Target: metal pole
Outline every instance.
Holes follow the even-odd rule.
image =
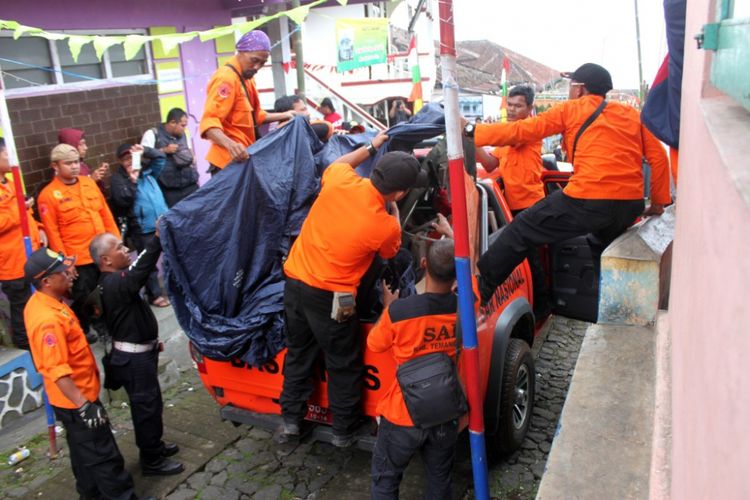
[[[305,79],[304,64],[302,40],[301,25],[299,25],[298,28],[293,35],[295,54],[295,61],[297,77],[297,93],[304,101],[305,97]],[[292,0],[292,4],[293,8],[300,7],[300,0]]]
[[[639,74],[639,93],[640,105],[642,109],[644,102],[644,87],[643,82],[642,59],[641,51],[640,30],[639,21],[638,4],[638,0],[634,0],[636,33],[637,45],[638,68]]]
[[[32,254],[32,246],[25,202],[25,190],[22,178],[16,149],[5,96],[4,79],[0,68],[0,122],[11,166],[19,214],[20,225],[22,230],[24,247],[27,257]],[[52,459],[57,458],[57,451],[54,413],[50,404],[43,386],[42,393],[47,421],[50,448],[48,456]]]
[[[453,0],[439,0],[440,34],[441,45],[440,49],[446,126],[447,148],[455,240],[455,256],[459,298],[459,319],[462,330],[463,346],[462,354],[466,377],[467,397],[469,405],[469,429],[475,497],[478,500],[489,500],[488,478],[484,434],[483,409],[483,400],[479,380],[479,361],[473,288],[472,288],[467,206],[464,181],[465,177],[458,98],[458,84],[455,77],[456,67],[456,56],[453,17]]]

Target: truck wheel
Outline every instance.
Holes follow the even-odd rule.
[[[502,379],[502,386],[500,413],[500,420],[497,432],[493,439],[496,450],[499,454],[508,454],[520,448],[528,430],[533,410],[535,393],[535,370],[532,356],[528,344],[520,339],[510,339],[506,354]]]

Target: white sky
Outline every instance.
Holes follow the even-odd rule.
[[[638,88],[638,66],[634,0],[454,0],[456,40],[469,40],[486,39],[561,71],[572,71],[585,62],[599,63],[610,71],[615,88]],[[662,0],[638,0],[643,68],[643,79],[650,85],[667,51]]]

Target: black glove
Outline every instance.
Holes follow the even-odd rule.
[[[90,429],[95,429],[105,425],[108,421],[108,417],[104,408],[97,402],[92,403],[87,401],[78,410],[78,412],[86,426]]]

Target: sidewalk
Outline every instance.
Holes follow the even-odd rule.
[[[164,412],[165,440],[177,443],[182,451],[174,458],[184,463],[186,471],[176,476],[144,478],[140,473],[137,447],[135,446],[129,409],[125,407],[107,408],[121,452],[125,459],[126,467],[133,475],[138,495],[149,495],[159,498],[164,496],[240,436],[241,432],[229,423],[221,422],[214,402],[202,387],[195,373],[190,371],[182,376],[180,383],[164,393],[165,408]],[[10,498],[78,498],[68,456],[64,435],[58,436],[58,445],[62,450],[62,457],[50,462],[45,455],[48,448],[44,420],[42,414],[40,433],[25,444],[31,451],[31,457],[13,467],[7,465],[8,450],[3,450],[3,464],[0,468],[0,490]],[[209,440],[206,429],[211,429]]]

